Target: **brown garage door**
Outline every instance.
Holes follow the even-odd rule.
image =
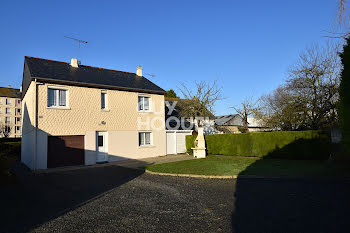
[[[48,136],[48,152],[47,167],[50,168],[66,166],[83,165],[84,163],[84,136]]]

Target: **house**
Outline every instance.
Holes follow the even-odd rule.
[[[21,137],[21,114],[22,116],[21,107],[21,94],[20,89],[16,89],[9,87],[0,87],[0,128],[5,129],[8,134],[8,137]],[[4,133],[0,133],[0,137],[4,137]]]
[[[217,116],[215,120],[215,125],[219,126],[228,133],[240,133],[239,128],[243,126],[243,120],[241,116],[238,115],[240,114],[231,114],[229,115]]]
[[[217,116],[215,120],[215,125],[220,126],[222,130],[223,130],[227,133],[240,133],[240,132],[239,128],[243,127],[243,118],[238,114],[233,114],[229,115]],[[263,126],[261,122],[257,119],[253,117],[249,117],[247,118],[248,124],[248,128],[249,132],[267,131],[269,129]]]
[[[137,67],[137,73],[132,73],[81,65],[76,58],[69,63],[31,57],[25,57],[22,86],[23,90],[22,98],[23,120],[22,143],[22,162],[34,170],[66,166],[89,165],[126,159],[138,159],[148,157],[166,155],[166,142],[164,120],[164,90],[142,76],[142,67]]]

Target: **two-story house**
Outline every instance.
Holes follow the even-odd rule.
[[[164,121],[164,90],[142,76],[142,67],[137,67],[137,73],[132,73],[81,65],[75,58],[69,63],[29,57],[25,57],[22,86],[23,90],[22,101],[23,119],[22,142],[22,162],[34,170],[65,166],[88,165],[126,159],[135,159],[166,155],[166,139]]]
[[[19,89],[14,89],[9,86],[7,87],[0,87],[0,126],[2,129],[7,131],[8,137],[21,137],[21,114],[22,116],[21,109],[21,93]],[[4,133],[0,133],[0,137],[4,137]]]

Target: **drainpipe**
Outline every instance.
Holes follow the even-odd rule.
[[[37,166],[37,132],[37,80],[35,77],[34,82],[34,101],[33,106],[34,106],[33,110],[34,120],[34,151],[33,166],[33,170],[36,170]]]
[[[37,170],[37,140],[38,122],[38,85],[43,85],[43,83],[37,82],[37,80],[35,77],[34,82],[34,109],[33,107],[34,115],[34,151],[33,166],[33,170]]]

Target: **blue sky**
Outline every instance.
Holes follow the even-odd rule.
[[[27,1],[3,0],[0,9],[0,87],[9,85],[19,88],[22,78],[24,56],[30,56],[69,62],[70,58],[78,56],[77,44],[63,36],[76,37],[90,42],[83,46],[81,52],[82,64],[132,72],[136,72],[137,65],[142,65],[144,73],[155,74],[155,77],[144,75],[165,90],[172,88],[178,92],[179,81],[191,87],[194,81],[207,80],[217,80],[226,98],[216,105],[216,115],[227,114],[234,112],[229,107],[238,104],[247,97],[252,96],[257,98],[281,85],[286,77],[286,70],[297,58],[299,53],[307,46],[317,43],[325,43],[324,30],[332,30],[335,21],[337,0],[298,0],[288,1],[272,0],[230,1],[226,0],[212,1],[168,1],[77,1]]]

